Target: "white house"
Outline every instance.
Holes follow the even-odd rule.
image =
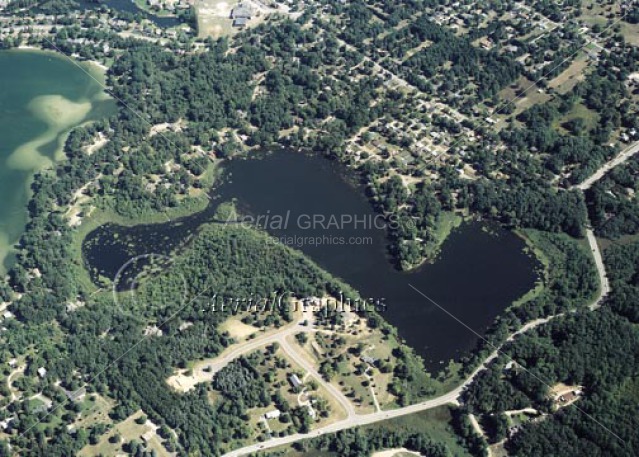
[[[268,412],[264,414],[264,418],[268,420],[272,419],[276,419],[280,417],[281,413],[282,412],[278,409],[274,409],[274,410]]]

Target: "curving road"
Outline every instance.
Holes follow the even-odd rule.
[[[266,334],[232,347],[224,351],[214,360],[207,363],[201,363],[192,376],[185,376],[180,373],[172,376],[167,380],[168,384],[182,391],[187,391],[195,387],[197,383],[211,381],[217,373],[238,357],[252,352],[260,348],[277,342],[280,347],[294,363],[301,367],[309,374],[316,379],[321,386],[333,397],[337,400],[347,415],[347,420],[356,415],[355,407],[340,390],[333,385],[325,381],[312,364],[290,344],[287,338],[301,332],[313,332],[317,331],[313,326],[314,318],[310,307],[302,313],[301,318],[283,328],[276,333]]]
[[[167,379],[167,383],[177,390],[185,392],[195,388],[196,385],[203,382],[210,382],[218,372],[234,360],[241,356],[252,352],[260,348],[277,342],[281,345],[287,336],[292,335],[300,331],[297,321],[293,326],[288,326],[277,333],[266,334],[247,341],[238,345],[235,345],[224,351],[212,361],[208,362],[199,362],[194,370],[192,375],[188,376],[183,373],[184,369]]]
[[[498,347],[484,359],[483,363],[472,372],[460,386],[438,397],[405,407],[389,411],[382,411],[361,415],[356,414],[353,409],[347,408],[349,415],[346,419],[318,429],[306,434],[295,434],[279,438],[273,438],[266,442],[251,445],[228,452],[222,457],[237,457],[273,448],[329,433],[333,433],[346,429],[370,424],[434,408],[448,404],[459,404],[458,400],[462,393],[478,374],[483,370],[498,356],[503,345],[514,340],[518,336],[565,314],[561,313],[529,322],[513,333]],[[585,233],[596,267],[600,283],[600,288],[597,296],[589,306],[589,310],[595,310],[601,306],[602,302],[611,290],[601,252],[592,229],[588,228]],[[583,191],[589,188],[613,168],[621,164],[639,151],[639,141],[622,151],[614,158],[605,164],[590,177],[580,184],[574,187]],[[293,359],[316,377],[315,371],[285,340],[282,346]],[[337,391],[336,399],[345,399],[342,393]],[[333,389],[326,387],[332,393],[337,389],[328,384]],[[325,388],[327,384],[319,377]],[[297,353],[297,358],[291,355]]]
[[[340,404],[347,414],[347,420],[352,419],[356,414],[354,406],[338,388],[326,381],[324,379],[317,371],[313,365],[308,362],[305,358],[290,345],[286,338],[282,338],[279,342],[281,348],[294,362],[305,370],[318,381],[320,385],[326,389]]]
[[[462,390],[461,386],[456,389],[446,394],[431,400],[399,409],[354,416],[313,431],[307,434],[301,434],[299,433],[279,438],[273,438],[266,442],[247,446],[227,453],[222,457],[237,457],[264,450],[329,433],[333,433],[349,428],[371,424],[377,422],[402,416],[433,408],[450,403],[457,403],[457,399]]]
[[[283,437],[273,438],[265,442],[251,445],[228,452],[222,457],[237,457],[297,442],[302,440],[359,426],[367,425],[439,407],[448,404],[459,405],[458,399],[466,388],[474,379],[478,373],[485,369],[490,362],[498,356],[500,348],[496,348],[484,361],[481,365],[472,372],[460,386],[440,396],[418,403],[394,410],[382,411],[359,415],[355,413],[343,420],[320,428],[305,434],[298,433]],[[504,343],[512,340],[518,335],[535,327],[544,324],[554,317],[532,321],[510,336]]]
[[[590,306],[591,311],[600,307],[603,300],[610,292],[611,288],[607,276],[601,252],[592,229],[587,229],[586,234],[589,245],[594,259],[600,282],[600,290],[598,296]]]
[[[346,419],[315,430],[307,434],[298,433],[284,437],[273,438],[266,442],[251,445],[228,452],[222,457],[238,457],[288,444],[329,433],[333,433],[354,427],[366,425],[439,407],[448,404],[459,404],[459,398],[468,385],[470,385],[479,372],[483,371],[500,353],[501,347],[514,340],[518,336],[566,314],[561,313],[544,318],[537,319],[529,322],[513,333],[498,347],[484,359],[483,363],[472,372],[460,386],[438,397],[405,407],[389,411],[380,411],[368,414],[358,415],[343,394],[330,384],[325,382],[308,362],[295,351],[284,338],[280,343],[282,347],[295,362],[299,364],[321,381],[323,386],[337,398],[344,408],[343,399],[351,406],[347,410],[349,415]],[[602,301],[610,291],[610,288],[601,254],[593,232],[588,228],[587,237],[596,264],[601,286],[598,295],[589,308],[594,310],[601,306]]]
[[[565,314],[561,313],[544,318],[537,319],[529,322],[513,333],[498,347],[484,359],[483,363],[472,372],[460,386],[438,397],[398,409],[387,411],[380,411],[368,414],[358,415],[343,394],[330,384],[325,382],[308,362],[296,353],[284,339],[281,343],[282,347],[293,360],[319,379],[322,383],[340,402],[344,406],[341,400],[345,400],[350,406],[347,410],[349,415],[346,419],[315,430],[307,434],[294,434],[284,437],[273,438],[266,442],[251,445],[228,452],[222,457],[238,457],[288,444],[329,433],[333,433],[354,427],[366,425],[415,413],[435,408],[448,404],[459,404],[459,398],[468,385],[472,383],[477,374],[485,369],[498,356],[503,345],[513,341],[516,337]],[[590,307],[591,311],[601,306],[601,302],[610,290],[601,255],[592,231],[588,229],[588,239],[591,244],[601,283],[601,287],[598,295]]]

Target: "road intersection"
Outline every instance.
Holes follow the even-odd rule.
[[[486,357],[482,363],[468,376],[460,386],[440,396],[415,404],[397,409],[366,414],[356,414],[348,399],[332,385],[324,381],[310,364],[287,342],[285,338],[279,339],[282,347],[292,359],[319,380],[324,387],[332,394],[348,412],[347,418],[305,434],[298,433],[282,437],[273,438],[268,441],[251,445],[228,452],[222,457],[237,457],[297,442],[306,439],[351,428],[370,424],[403,416],[439,407],[448,404],[458,405],[462,394],[480,372],[487,368],[490,363],[499,355],[502,347],[506,344],[513,341],[516,337],[565,314],[561,313],[528,322],[519,329],[506,338],[504,342]],[[593,256],[599,278],[600,286],[597,296],[589,307],[590,311],[598,309],[611,290],[601,252],[592,229],[587,227],[586,237]],[[639,141],[622,151],[614,158],[602,166],[590,177],[575,187],[583,191],[588,189],[608,172],[628,159],[639,151]],[[342,401],[347,402],[351,407],[346,407]]]

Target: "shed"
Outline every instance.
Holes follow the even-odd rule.
[[[294,388],[298,388],[302,386],[303,384],[302,382],[296,374],[293,374],[288,377],[290,383]]]

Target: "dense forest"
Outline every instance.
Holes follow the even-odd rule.
[[[478,128],[486,136],[450,162],[414,171],[417,179],[435,170],[439,179],[422,179],[408,189],[386,161],[357,164],[346,152],[344,142],[363,127],[410,104],[410,96],[387,87],[368,59],[374,57],[425,93],[446,95],[469,88],[454,106],[467,113],[475,103],[486,103],[525,72],[510,55],[482,50],[415,12],[436,2],[383,2],[379,18],[362,1],[330,4],[329,10],[349,17],[346,24],[305,24],[308,17],[263,24],[231,39],[204,40],[205,52],[175,52],[159,45],[92,30],[90,24],[62,26],[53,44],[63,52],[87,58],[107,57],[103,47],[84,47],[68,39],[108,40],[118,54],[107,75],[109,89],[123,103],[114,117],[75,129],[65,141],[66,161],[34,178],[27,228],[8,285],[0,289],[3,300],[21,295],[11,307],[18,320],[5,323],[3,362],[33,347],[22,388],[29,393],[45,392],[59,408],[49,416],[33,411],[29,404],[10,405],[0,416],[14,415],[12,444],[24,455],[68,456],[106,432],[99,426],[76,432],[67,429],[78,413],[54,385],[55,378],[72,389],[90,379],[87,388],[117,401],[110,417],[119,422],[141,407],[158,426],[178,432],[167,446],[196,455],[216,455],[246,436],[246,409],[265,404],[264,384],[247,358],[230,365],[213,386],[224,394],[220,402],[210,403],[208,385],[177,395],[164,383],[175,367],[187,367],[189,361],[214,356],[233,341],[217,327],[230,314],[206,311],[214,296],[265,295],[293,291],[300,296],[333,293],[346,287],[294,252],[265,241],[264,234],[237,227],[207,226],[165,272],[142,285],[135,298],[114,309],[110,294],[95,294],[79,278],[82,260],[73,256],[78,233],[69,227],[62,209],[87,179],[100,182],[88,191],[100,209],[131,219],[184,205],[213,158],[225,159],[254,147],[286,146],[319,152],[357,169],[377,210],[398,215],[400,223],[389,236],[399,265],[418,265],[444,211],[465,211],[522,230],[548,263],[542,291],[507,311],[488,332],[488,342],[463,364],[466,374],[497,344],[526,321],[558,313],[565,315],[508,345],[507,352],[527,370],[512,370],[502,376],[506,357],[499,358],[465,393],[465,409],[482,415],[501,438],[504,432],[503,416],[490,414],[530,405],[549,412],[548,384],[560,382],[584,385],[585,393],[578,405],[605,428],[572,407],[522,428],[507,445],[514,455],[630,455],[637,444],[637,286],[639,250],[636,245],[611,248],[606,256],[614,291],[605,307],[595,312],[583,311],[599,287],[589,251],[576,238],[583,236],[588,207],[598,234],[608,237],[637,233],[635,160],[610,174],[585,196],[571,188],[617,151],[610,143],[614,130],[639,127],[624,81],[636,70],[637,50],[615,37],[621,44],[599,60],[593,71],[571,91],[521,113],[499,134]],[[345,432],[313,441],[314,448],[354,456],[387,446],[405,446],[431,456],[447,455],[447,449],[421,432]],[[404,404],[424,394],[409,387],[423,367],[408,349],[398,352],[397,382],[407,385]],[[291,320],[285,308],[250,318],[246,323],[277,327]],[[460,413],[457,430],[476,454],[484,451]],[[185,127],[150,136],[150,124],[179,123]],[[102,133],[109,142],[90,156],[82,149]],[[387,58],[402,59],[418,40],[433,43],[398,64]],[[458,168],[467,162],[477,170],[476,180],[461,179]],[[161,326],[163,337],[140,339],[146,327]],[[593,124],[570,114],[583,109],[597,116]],[[491,148],[499,138],[508,147],[494,155]],[[50,375],[39,380],[34,370],[45,365]],[[239,398],[234,381],[240,379],[247,390]],[[54,13],[67,2],[43,3]],[[71,311],[68,304],[77,300],[86,305]],[[306,418],[299,416],[295,425],[304,431]],[[390,32],[402,20],[409,20],[409,26]],[[371,38],[367,46],[351,49],[365,38]],[[183,307],[185,295],[199,299]],[[347,71],[361,69],[355,78]],[[162,175],[159,185],[150,179]]]
[[[529,230],[525,230],[524,235],[536,250],[538,256],[544,263],[545,274],[542,290],[505,311],[489,329],[485,340],[480,341],[478,349],[467,364],[467,371],[504,342],[505,338],[525,323],[548,316],[584,309],[591,303],[599,287],[599,283],[593,261],[588,250],[576,240],[565,235]]]
[[[563,456],[584,455],[632,456],[639,445],[636,434],[638,401],[637,392],[639,373],[639,331],[636,325],[638,316],[639,290],[633,282],[638,273],[639,247],[636,243],[628,246],[618,245],[607,250],[605,259],[612,282],[612,293],[605,306],[594,312],[579,312],[558,318],[508,345],[503,356],[493,364],[493,368],[482,373],[465,396],[468,410],[480,414],[491,414],[533,406],[543,412],[553,411],[549,395],[550,386],[559,382],[569,385],[583,386],[584,396],[573,406],[567,406],[553,414],[528,424],[511,437],[507,445],[509,453],[516,456],[557,455]],[[504,369],[505,362],[514,359],[519,367]]]
[[[264,384],[251,368],[252,363],[240,361],[228,367],[216,380],[212,387],[222,392],[222,402],[211,405],[207,399],[208,386],[204,385],[187,394],[179,395],[171,390],[165,382],[174,367],[185,367],[188,361],[213,356],[233,341],[226,333],[220,333],[218,327],[235,309],[213,307],[217,297],[271,297],[273,293],[298,297],[350,291],[299,254],[279,244],[268,243],[264,234],[239,226],[226,226],[214,224],[204,228],[185,252],[168,268],[145,282],[134,295],[125,294],[115,309],[110,294],[97,295],[91,305],[71,313],[59,312],[57,334],[63,333],[67,337],[53,345],[45,343],[47,337],[41,328],[35,341],[48,349],[41,352],[37,363],[48,367],[49,379],[65,379],[72,383],[78,370],[91,380],[91,389],[108,395],[117,400],[118,405],[111,414],[113,419],[122,420],[141,407],[156,424],[165,425],[178,432],[180,447],[203,455],[215,455],[230,443],[246,437],[245,417],[247,408],[264,403]],[[42,440],[42,433],[51,433],[56,419],[55,415],[45,418],[45,429],[30,428],[33,422],[28,416],[11,424],[20,435],[15,444],[38,455],[65,456],[85,445],[85,440],[73,440],[69,433],[57,432],[54,440]],[[262,326],[279,326],[291,320],[291,308],[283,304],[249,316],[247,322]],[[404,367],[400,379],[409,382],[423,366],[411,351],[405,350],[398,359],[398,367]],[[162,338],[142,338],[143,328],[155,324],[163,330]],[[7,349],[11,352],[18,351],[17,346],[29,336],[19,329]],[[244,378],[241,397],[226,380]],[[42,443],[37,449],[29,446],[34,442]],[[68,414],[65,420],[74,421],[74,415]],[[41,387],[52,381],[41,380]]]
[[[639,188],[637,176],[639,172],[639,161],[635,158],[631,158],[628,162],[614,169],[596,183],[588,192],[588,208],[590,215],[590,219],[598,235],[607,238],[616,239],[623,235],[631,235],[639,231],[639,201],[637,201],[636,193]]]

